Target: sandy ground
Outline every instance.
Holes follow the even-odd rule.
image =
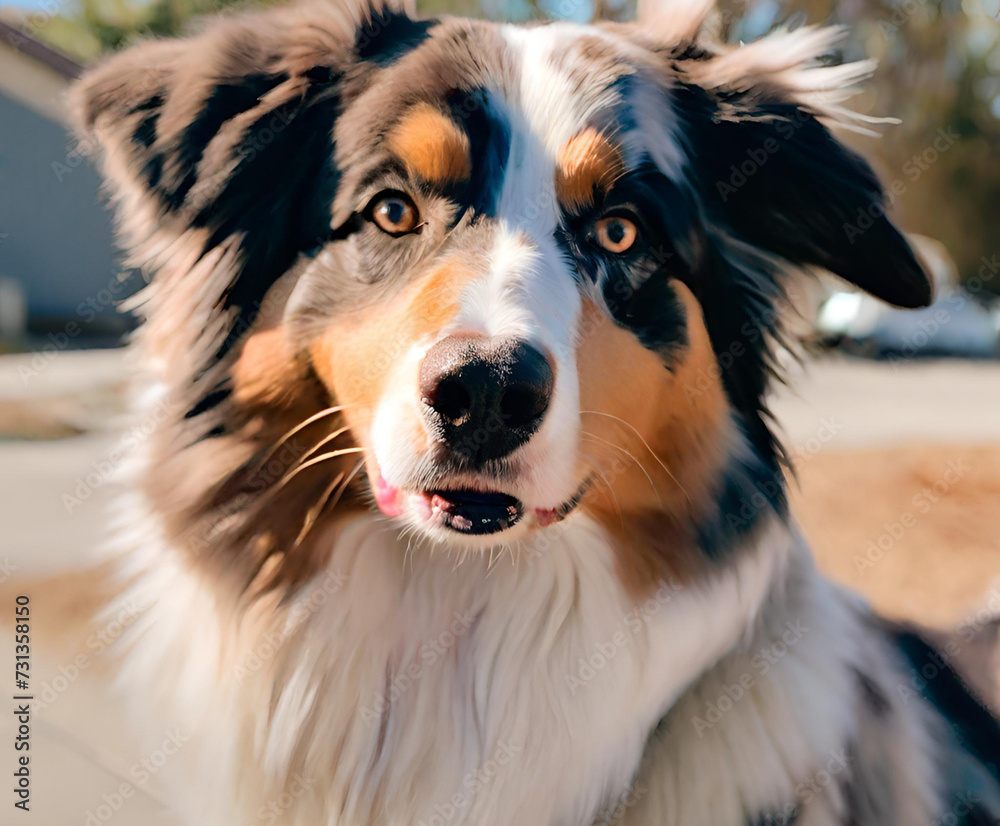
[[[792,374],[791,387],[777,393],[773,406],[799,470],[792,497],[794,512],[814,546],[819,565],[835,578],[861,591],[884,613],[951,631],[984,626],[1000,609],[1000,367],[994,363],[913,363],[896,368],[883,364],[827,360]],[[119,726],[114,707],[106,702],[98,646],[90,647],[82,669],[70,658],[36,657],[33,686],[48,689],[46,707],[35,715],[32,746],[33,812],[17,821],[48,826],[98,825],[112,820],[118,826],[157,826],[168,823],[154,779],[141,783],[135,767],[148,758]],[[94,557],[113,490],[103,477],[115,460],[116,437],[100,432],[48,441],[0,440],[0,496],[3,530],[0,539],[0,590],[8,600],[10,586],[39,573],[80,569]],[[55,434],[93,426],[121,374],[118,354],[61,354],[27,382],[17,360],[0,359],[0,427],[6,414],[21,433]],[[27,398],[53,399],[47,415],[24,416],[22,403]],[[12,742],[11,715],[0,706],[0,743]],[[0,640],[1,661],[10,662],[10,639]],[[14,753],[7,747],[0,756],[0,770],[6,771]],[[40,597],[33,607],[41,616],[47,606]],[[74,407],[81,391],[86,403]]]
[[[864,593],[881,613],[944,628],[958,625],[979,608],[985,596],[1000,611],[1000,445],[921,445],[890,448],[871,448],[822,454],[800,471],[800,486],[793,494],[793,506],[820,564],[831,576]]]

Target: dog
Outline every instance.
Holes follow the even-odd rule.
[[[139,43],[85,73],[72,98],[82,144],[98,150],[131,264],[154,277],[138,299],[136,413],[156,420],[131,457],[121,507],[122,583],[138,609],[117,672],[127,711],[154,740],[177,728],[185,739],[158,773],[185,824],[645,826],[988,824],[1000,816],[996,720],[917,634],[890,626],[817,572],[786,505],[785,458],[765,405],[782,337],[783,287],[797,270],[825,269],[893,306],[923,307],[932,300],[927,274],[889,217],[876,175],[829,127],[869,127],[842,105],[873,65],[825,62],[841,32],[805,26],[732,47],[713,40],[704,1],[640,7],[637,23],[511,25],[454,18],[424,19],[391,0],[358,0],[352,5],[310,5],[222,17],[186,39]]]

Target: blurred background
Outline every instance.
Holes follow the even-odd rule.
[[[938,291],[935,306],[910,314],[883,307],[829,277],[805,278],[793,292],[794,324],[804,352],[798,359],[786,354],[788,384],[776,390],[772,407],[795,463],[794,508],[824,570],[862,593],[887,615],[929,628],[963,664],[984,697],[998,700],[1000,601],[1000,15],[1000,0],[727,0],[711,23],[728,42],[750,41],[779,24],[842,23],[848,28],[840,59],[878,58],[877,74],[851,105],[866,114],[896,118],[878,137],[842,135],[872,161],[890,193],[891,210],[933,272]],[[141,274],[122,269],[96,172],[67,133],[64,91],[85,65],[142,37],[183,34],[229,5],[218,0],[24,0],[0,7],[0,469],[0,579],[84,567],[99,548],[123,440],[117,430],[128,368],[121,345],[135,322],[121,302],[144,282]],[[107,801],[138,759],[96,697],[103,696],[97,667],[67,678],[67,663],[41,663],[37,676],[51,691],[38,728],[37,824],[104,823]],[[419,10],[509,20],[631,18],[635,3],[618,0],[422,0]],[[113,810],[116,824],[165,823],[153,779]]]

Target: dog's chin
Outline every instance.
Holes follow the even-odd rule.
[[[376,505],[386,516],[403,521],[431,538],[468,547],[486,548],[518,538],[535,529],[549,526],[566,518],[576,507],[589,485],[585,481],[571,498],[555,507],[535,507],[486,480],[448,482],[444,480],[430,489],[416,490],[395,486],[376,471],[371,479]]]

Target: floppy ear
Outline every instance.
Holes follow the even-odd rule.
[[[808,62],[839,34],[826,28],[779,33],[721,55],[702,54],[679,76],[686,81],[674,90],[690,154],[709,213],[743,239],[794,263],[822,266],[888,303],[909,308],[925,306],[931,302],[931,282],[904,237],[887,217],[883,189],[867,162],[832,136],[822,120],[851,117],[834,104],[847,96],[842,89],[871,72],[871,63],[812,68]]]
[[[207,262],[195,276],[210,282],[196,287],[199,305],[220,307],[232,326],[221,337],[217,358],[224,356],[253,321],[266,291],[289,269],[299,255],[315,250],[331,233],[332,204],[339,178],[334,157],[334,126],[345,97],[362,89],[369,76],[364,64],[381,65],[426,34],[429,23],[415,22],[392,0],[363,0],[364,5],[314,5],[217,20],[203,34],[184,40],[143,43],[113,57],[86,74],[74,90],[76,122],[84,140],[103,149],[103,169],[117,203],[123,236],[139,264],[149,262],[167,278],[188,279],[197,262]]]

